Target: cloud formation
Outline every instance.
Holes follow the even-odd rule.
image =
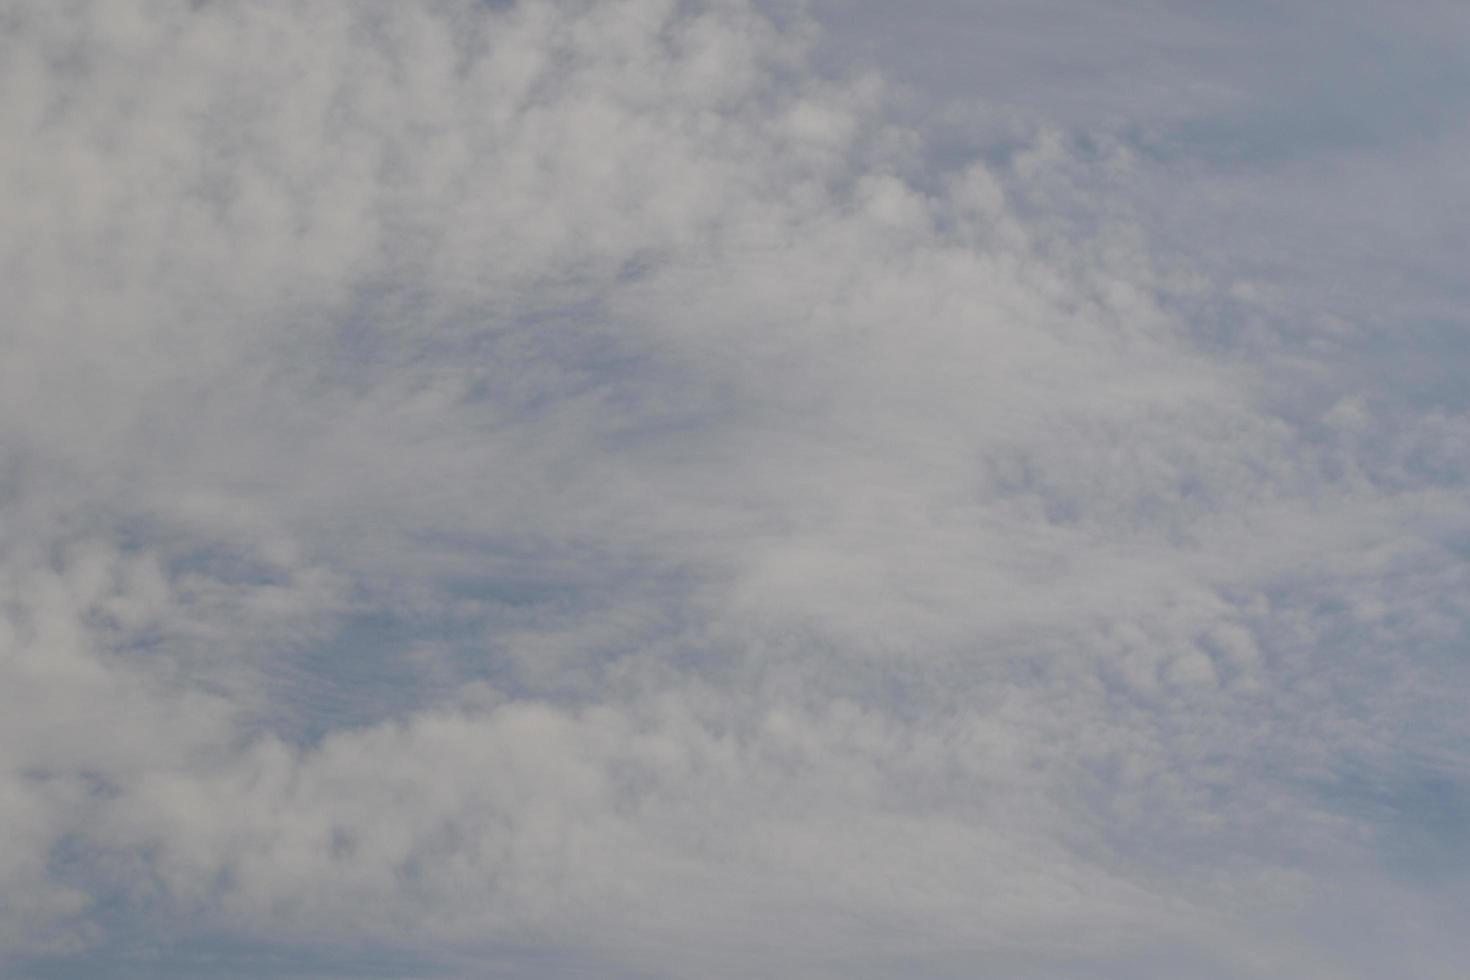
[[[103,961],[146,975],[370,975],[350,950],[379,947],[395,975],[860,976],[1453,976],[1470,867],[1462,656],[1469,605],[1466,405],[1360,387],[1353,359],[1374,355],[1357,324],[1297,311],[1163,247],[1127,202],[1158,166],[1121,144],[1081,149],[1066,129],[1039,127],[1002,155],[930,167],[921,132],[895,119],[881,78],[822,75],[810,66],[814,26],[735,2],[308,4],[18,4],[1,17],[4,352],[0,365],[0,837],[0,952],[22,973],[80,975]]]

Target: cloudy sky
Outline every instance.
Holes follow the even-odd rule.
[[[1470,13],[1462,2],[1130,0],[572,0],[260,3],[6,0],[0,11],[0,973],[19,978],[852,978],[1461,978],[1470,955],[1470,306]]]

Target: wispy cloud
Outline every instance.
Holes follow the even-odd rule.
[[[1465,353],[1384,331],[1386,307],[1356,318],[1219,255],[1241,239],[1211,223],[1212,204],[1163,215],[1199,172],[1056,109],[960,155],[932,152],[975,105],[920,123],[879,75],[818,72],[815,23],[745,5],[621,0],[605,4],[20,4],[3,16],[0,289],[8,296],[0,379],[0,948],[17,971],[82,976],[105,961],[142,975],[376,976],[357,950],[370,943],[393,975],[1034,976],[1451,976],[1464,942],[1442,909],[1465,907],[1464,865],[1465,723],[1455,707],[1470,600],[1464,484],[1470,439],[1463,398],[1410,389]]]

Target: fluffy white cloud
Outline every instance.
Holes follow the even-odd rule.
[[[1340,334],[1310,323],[1289,377],[1317,377],[1308,408],[1252,343],[1221,343],[1203,319],[1251,301],[1159,252],[1110,195],[1147,177],[1125,150],[1089,163],[1051,132],[999,162],[914,177],[920,135],[885,120],[881,81],[824,79],[807,66],[808,31],[740,4],[620,0],[602,4],[18,4],[3,16],[0,287],[9,298],[0,364],[0,732],[0,946],[18,965],[82,966],[123,950],[160,973],[185,969],[181,950],[235,943],[236,972],[260,973],[271,949],[325,956],[370,941],[468,975],[510,949],[549,976],[565,962],[666,976],[1043,975],[1379,975],[1413,945],[1400,933],[1338,926],[1375,908],[1418,926],[1418,974],[1447,976],[1458,939],[1426,918],[1463,888],[1403,868],[1468,843],[1438,813],[1465,806],[1463,724],[1449,709],[1468,604],[1463,486],[1470,429],[1452,406],[1376,405],[1350,392]]]

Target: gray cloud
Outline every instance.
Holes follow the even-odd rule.
[[[1309,281],[1295,293],[1171,236],[1209,233],[1208,210],[1158,215],[1193,179],[1121,138],[1080,137],[1074,119],[1011,129],[1006,150],[948,162],[878,76],[821,74],[812,23],[740,4],[19,5],[4,17],[4,290],[10,298],[0,382],[0,595],[0,949],[19,973],[83,976],[115,961],[142,975],[374,975],[356,949],[371,943],[392,975],[865,976],[1235,976],[1451,975],[1463,941],[1436,909],[1464,907],[1463,875],[1423,873],[1464,850],[1465,726],[1455,705],[1467,613],[1464,404],[1404,389],[1436,368],[1413,338],[1383,354],[1380,307],[1356,320],[1324,307]]]

